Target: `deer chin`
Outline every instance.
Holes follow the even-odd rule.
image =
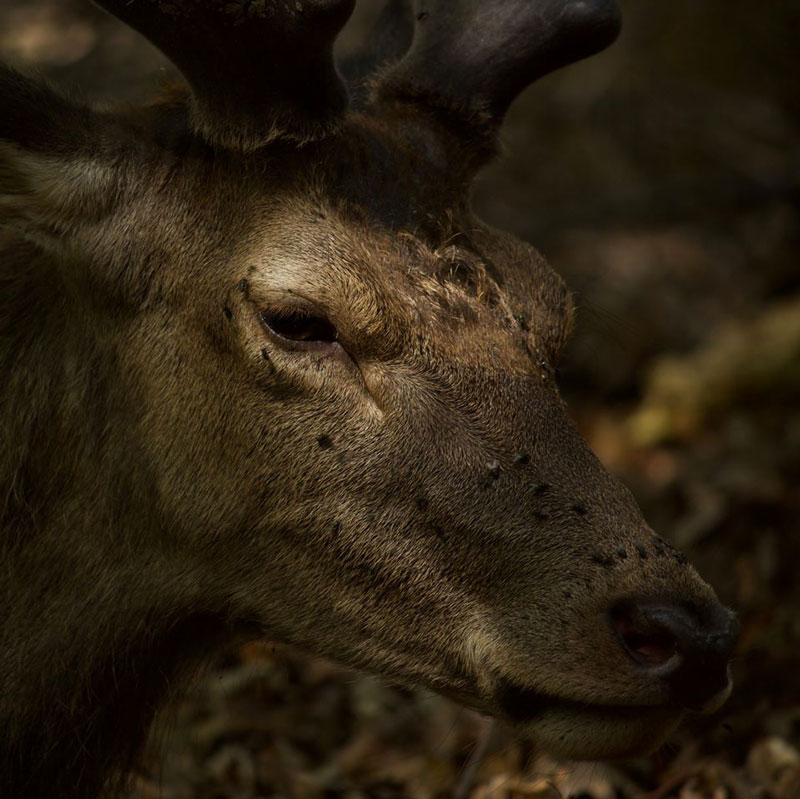
[[[666,703],[639,705],[606,704],[567,699],[532,690],[506,686],[495,697],[500,709],[500,716],[531,737],[544,749],[554,756],[577,760],[620,759],[643,756],[655,751],[674,730],[685,716],[685,712],[675,705]]]
[[[480,699],[470,692],[437,685],[434,690],[485,715],[493,716],[507,723],[529,737],[546,752],[554,757],[575,760],[620,760],[645,756],[657,750],[674,731],[686,716],[686,711],[672,704],[636,705],[621,705],[592,703],[558,697],[527,689],[504,689],[502,694]]]
[[[623,759],[644,756],[658,749],[681,722],[684,712],[673,706],[616,706],[592,705],[553,699],[535,718],[517,725],[544,749],[554,756],[577,760],[601,760]]]

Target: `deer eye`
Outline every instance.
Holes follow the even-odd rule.
[[[281,339],[296,342],[315,343],[332,343],[338,340],[337,331],[331,322],[324,316],[312,310],[299,307],[267,309],[260,312],[259,317],[262,324],[268,332]]]

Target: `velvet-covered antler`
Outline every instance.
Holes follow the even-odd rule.
[[[409,51],[381,80],[377,89],[377,100],[398,100],[424,106],[443,117],[456,121],[466,135],[484,141],[496,132],[510,104],[525,87],[546,73],[602,50],[617,37],[620,27],[620,14],[617,0],[413,0],[414,36]]]
[[[321,136],[347,107],[347,92],[335,68],[332,53],[334,39],[352,12],[355,0],[95,0],[98,4],[149,38],[179,68],[192,89],[194,120],[197,130],[212,144],[239,149],[253,149],[280,137],[303,141]]]

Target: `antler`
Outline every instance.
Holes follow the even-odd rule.
[[[511,103],[525,87],[546,73],[600,51],[613,42],[620,30],[620,12],[616,0],[435,0],[414,0],[415,30],[411,47],[404,57],[381,81],[377,90],[378,100],[394,99],[424,105],[466,126],[466,133],[484,140],[495,133]]]
[[[334,39],[353,11],[355,0],[95,0],[100,5],[145,35],[175,63],[193,89],[194,122],[200,133],[213,144],[250,150],[282,136],[303,142],[323,134],[347,106],[347,91],[335,68],[332,53]]]

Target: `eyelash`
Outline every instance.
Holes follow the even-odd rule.
[[[324,316],[309,309],[296,307],[267,308],[261,311],[259,317],[261,323],[268,331],[278,338],[284,341],[302,344],[331,344],[338,341],[338,334],[333,324]]]

